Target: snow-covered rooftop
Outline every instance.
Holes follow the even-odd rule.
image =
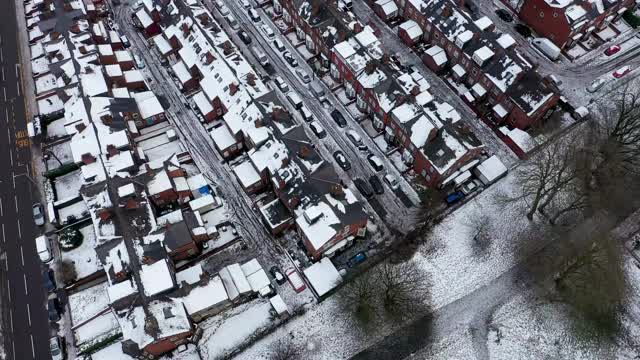
[[[305,276],[318,295],[318,296],[322,296],[339,285],[342,281],[342,277],[329,258],[325,257],[318,262],[303,271]]]

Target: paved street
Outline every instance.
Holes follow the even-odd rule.
[[[1,45],[0,50],[0,83],[2,87],[0,98],[0,141],[3,151],[0,166],[5,170],[0,173],[0,222],[2,259],[0,269],[2,300],[2,314],[5,348],[8,359],[45,359],[49,357],[48,345],[49,327],[45,308],[46,302],[42,286],[41,263],[36,253],[34,239],[39,230],[34,225],[31,213],[31,206],[34,201],[34,186],[29,178],[31,169],[30,143],[27,136],[25,107],[18,64],[17,26],[13,2],[5,2],[10,5],[10,11],[4,11],[0,20]]]

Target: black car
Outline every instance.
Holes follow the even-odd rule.
[[[354,178],[354,183],[357,189],[362,193],[365,198],[370,198],[374,195],[373,191],[367,182],[362,179],[358,178],[356,178],[355,180]]]
[[[503,9],[499,9],[495,11],[496,15],[501,19],[506,22],[511,22],[514,20],[512,16],[507,10]]]
[[[43,277],[43,283],[48,292],[52,292],[56,290],[56,284],[54,276],[53,270],[49,269],[47,269],[42,273]]]
[[[50,321],[56,322],[60,320],[60,315],[59,310],[60,306],[59,302],[57,298],[52,298],[48,300],[47,304],[48,316]]]
[[[375,175],[374,175],[369,178],[369,182],[373,190],[376,194],[383,194],[384,192],[384,187],[382,183],[379,178]]]
[[[516,32],[517,32],[524,37],[527,38],[532,36],[532,30],[527,26],[523,24],[517,24],[513,26]]]
[[[464,3],[464,7],[465,7],[473,14],[478,14],[479,12],[479,10],[477,6],[471,2],[469,1],[465,1]]]
[[[331,116],[338,125],[340,127],[344,127],[348,124],[347,123],[342,113],[336,109],[335,109],[331,112]]]
[[[270,271],[270,273],[277,283],[278,285],[282,285],[283,284],[287,281],[286,277],[285,277],[277,266],[272,266],[269,271]]]
[[[336,161],[341,168],[346,171],[350,169],[351,167],[349,162],[346,157],[342,151],[339,150],[335,152],[334,151],[333,156]]]
[[[239,30],[237,33],[237,34],[243,42],[243,43],[247,44],[247,45],[251,43],[252,41],[251,37],[243,30]]]
[[[322,139],[326,137],[327,135],[326,131],[324,130],[320,124],[316,121],[312,121],[309,125],[313,133],[320,139]]]
[[[282,55],[285,60],[293,67],[297,67],[298,66],[298,62],[297,61],[292,55],[289,51],[284,51]]]

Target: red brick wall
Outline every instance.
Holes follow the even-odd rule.
[[[561,48],[568,41],[571,30],[563,9],[550,7],[544,0],[525,0],[519,12],[519,17],[538,34],[549,39]],[[541,18],[540,14],[544,15]]]

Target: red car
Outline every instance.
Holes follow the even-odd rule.
[[[623,67],[617,70],[613,73],[613,77],[616,78],[620,78],[622,77],[631,71],[631,70],[630,66],[626,65],[628,66],[623,66]]]
[[[618,53],[621,49],[622,48],[618,45],[614,45],[605,50],[604,54],[608,56],[614,55],[614,54]]]
[[[288,279],[294,290],[298,293],[303,292],[306,288],[306,286],[303,280],[298,272],[297,272],[293,267],[286,270],[285,273]]]

